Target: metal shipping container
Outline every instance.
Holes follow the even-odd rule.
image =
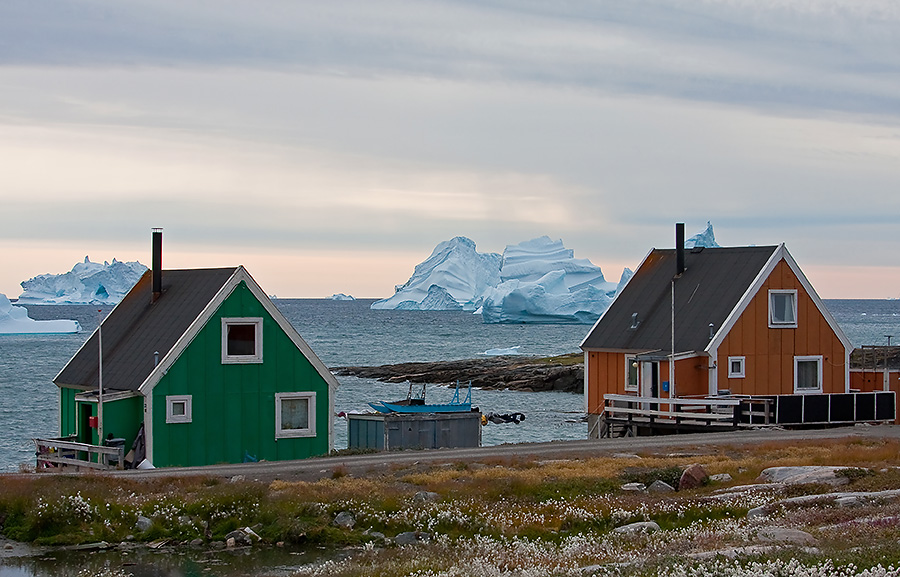
[[[455,413],[394,413],[348,414],[348,448],[358,448],[384,450],[477,447],[481,445],[481,413],[476,411]]]

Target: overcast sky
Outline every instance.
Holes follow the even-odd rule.
[[[0,292],[18,297],[21,281],[41,273],[63,273],[84,258],[150,261],[150,228],[164,227],[164,267],[177,269],[244,264],[266,291],[284,297],[325,297],[340,291],[359,297],[388,297],[439,242],[460,235],[474,239],[480,252],[501,252],[506,245],[549,234],[598,266],[615,282],[625,266],[634,268],[652,247],[673,247],[675,222],[685,222],[688,236],[713,223],[720,245],[786,244],[823,298],[898,298],[900,289],[900,2],[893,0],[370,1],[0,0]]]

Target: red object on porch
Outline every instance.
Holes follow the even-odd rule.
[[[89,416],[88,419],[88,423],[90,428],[98,428],[98,417],[96,416]]]

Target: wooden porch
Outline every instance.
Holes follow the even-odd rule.
[[[66,439],[35,439],[34,441],[36,448],[36,468],[37,472],[74,468],[74,470],[88,469],[101,470],[124,469],[124,446],[100,446],[76,442]]]
[[[894,391],[856,392],[838,394],[809,394],[750,396],[721,396],[698,398],[661,398],[614,394],[604,394],[604,410],[600,417],[600,438],[720,431],[771,426],[792,427],[815,427],[864,423],[892,423],[896,417],[896,401]]]

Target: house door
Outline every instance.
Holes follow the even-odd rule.
[[[648,398],[660,398],[659,366],[659,362],[655,361],[646,361],[641,363],[641,396]],[[657,410],[659,405],[655,403],[644,403],[644,409]]]
[[[92,416],[92,412],[93,406],[89,403],[80,403],[78,406],[79,424],[77,436],[78,442],[89,444],[93,444],[93,431],[90,425],[90,419]]]

